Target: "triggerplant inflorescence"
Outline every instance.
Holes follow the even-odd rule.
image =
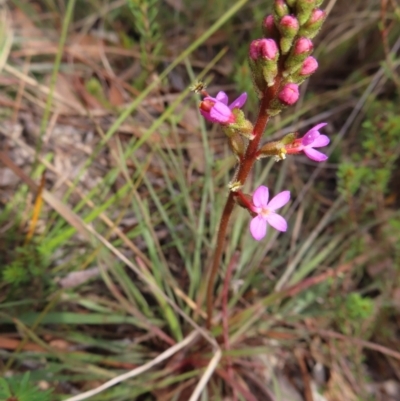
[[[240,205],[248,209],[250,213],[255,212],[250,203],[243,202],[247,195],[241,193],[240,189],[253,162],[264,157],[274,157],[277,161],[285,159],[287,155],[303,153],[311,159],[318,162],[325,161],[327,156],[314,149],[329,145],[329,137],[320,134],[318,130],[327,124],[323,122],[312,128],[301,138],[297,139],[295,133],[287,135],[280,140],[267,143],[258,147],[264,129],[256,129],[260,121],[265,120],[264,126],[269,117],[274,116],[281,112],[284,108],[295,104],[300,96],[299,86],[318,69],[318,62],[311,54],[314,48],[312,39],[321,27],[326,16],[325,12],[318,8],[322,2],[317,0],[275,0],[273,14],[266,16],[263,21],[264,38],[252,40],[249,49],[249,62],[252,73],[254,87],[260,99],[261,110],[254,128],[241,109],[247,98],[247,93],[243,94],[229,105],[227,94],[220,92],[213,98],[203,91],[204,98],[200,105],[200,112],[209,121],[220,124],[228,138],[231,149],[238,159],[239,165],[235,179],[231,183],[230,188]],[[255,220],[263,227],[260,219],[253,220],[251,232],[254,238],[259,239],[265,235],[254,235]]]
[[[222,253],[229,220],[235,203],[247,209],[253,217],[250,224],[250,231],[255,240],[260,240],[266,235],[267,223],[281,231],[286,231],[287,225],[285,220],[274,211],[289,201],[290,195],[289,191],[283,191],[268,203],[268,189],[262,186],[257,189],[252,197],[242,192],[242,188],[255,162],[263,157],[274,157],[277,161],[285,159],[287,155],[303,153],[314,161],[321,162],[326,160],[327,156],[314,149],[329,145],[329,138],[318,131],[327,123],[319,124],[309,130],[302,138],[297,138],[297,133],[291,133],[278,140],[260,144],[266,125],[271,117],[275,116],[287,107],[294,105],[300,97],[299,86],[318,69],[318,61],[311,55],[314,48],[312,40],[320,29],[326,17],[326,13],[320,9],[323,0],[275,0],[272,14],[265,17],[262,22],[263,37],[252,41],[249,48],[248,57],[254,88],[259,98],[259,110],[257,119],[254,125],[246,118],[242,108],[246,99],[245,93],[228,106],[228,98],[224,92],[219,92],[214,99],[204,89],[199,92],[205,97],[200,105],[200,112],[208,120],[221,126],[228,139],[230,147],[239,162],[234,178],[229,186],[230,193],[224,209],[219,228],[217,245],[210,276],[207,294],[207,305],[209,324],[212,310],[212,287]]]

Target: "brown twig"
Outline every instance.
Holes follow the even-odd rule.
[[[247,401],[257,401],[257,400],[253,394],[248,390],[244,388],[243,387],[238,381],[231,381],[228,374],[224,371],[220,369],[219,368],[216,372],[216,373],[233,388],[239,392],[244,398]]]
[[[295,351],[295,355],[297,359],[301,372],[303,378],[304,390],[304,397],[306,401],[314,401],[314,400],[311,388],[311,384],[310,375],[307,369],[307,367],[304,358],[304,353],[302,350],[298,349]]]

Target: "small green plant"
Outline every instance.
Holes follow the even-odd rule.
[[[160,27],[157,21],[157,17],[160,7],[160,0],[128,0],[128,5],[134,20],[134,27],[140,36],[141,63],[143,70],[139,82],[143,82],[148,75],[150,73],[154,70],[155,66],[152,56],[158,55],[162,47],[162,44],[160,32]]]
[[[22,380],[20,377],[14,377],[6,379],[0,377],[0,401],[50,401],[51,390],[42,391],[38,389],[30,380],[30,373],[28,372],[22,376]]]
[[[365,122],[363,123],[362,130],[359,135],[361,139],[361,150],[353,153],[350,160],[341,162],[338,171],[338,191],[350,200],[356,193],[358,205],[364,205],[364,211],[375,207],[376,201],[383,203],[384,196],[388,193],[389,184],[399,152],[400,132],[400,118],[397,111],[396,105],[396,101],[377,101],[372,103]],[[358,213],[359,218],[362,214]]]

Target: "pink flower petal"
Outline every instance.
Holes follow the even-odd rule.
[[[274,211],[284,206],[290,199],[290,191],[284,191],[278,194],[273,198],[271,200],[268,204],[268,209],[272,211]]]
[[[281,216],[280,215],[275,213],[271,213],[267,218],[267,222],[278,231],[285,232],[287,229],[287,223],[285,219]]]
[[[247,99],[247,93],[245,92],[243,93],[229,105],[229,107],[232,111],[233,108],[241,108],[245,103]]]
[[[256,207],[267,207],[269,198],[269,192],[268,188],[264,186],[259,186],[256,190],[253,195],[253,202]]]
[[[216,102],[210,111],[210,116],[213,120],[214,121],[223,124],[230,122],[231,122],[232,117],[234,120],[234,116],[233,116],[230,108],[224,104],[220,102]]]
[[[328,157],[324,154],[314,149],[310,148],[306,148],[305,147],[304,152],[308,158],[309,157],[312,160],[319,162],[321,162],[327,160]]]
[[[250,231],[254,239],[258,241],[265,237],[267,230],[267,223],[265,219],[260,216],[256,216],[251,220],[250,225]]]
[[[317,131],[321,128],[327,125],[327,123],[321,123],[311,128],[308,132],[313,131]]]
[[[314,141],[320,136],[320,134],[319,132],[314,130],[310,130],[304,135],[301,142],[303,146],[307,146],[309,145],[313,146]]]
[[[321,147],[327,146],[330,142],[330,139],[325,135],[321,135],[317,137],[312,144],[312,147],[316,148]]]
[[[209,112],[207,112],[201,109],[199,109],[202,116],[207,120],[213,122],[217,122],[213,120],[212,119]]]
[[[219,93],[217,94],[215,99],[220,102],[226,105],[228,105],[228,97],[226,93],[222,91],[219,91],[221,92],[217,92]]]

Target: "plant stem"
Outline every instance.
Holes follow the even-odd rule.
[[[253,132],[255,136],[253,140],[250,141],[245,154],[239,165],[236,181],[238,181],[243,185],[255,161],[260,141],[265,130],[269,117],[267,111],[271,101],[275,98],[280,85],[281,78],[278,76],[273,86],[267,89],[261,100],[257,119]],[[211,327],[212,314],[214,299],[213,289],[216,276],[224,248],[224,243],[229,221],[235,204],[235,192],[230,191],[229,195],[222,213],[217,238],[217,242],[208,280],[207,289],[207,328]]]
[[[237,263],[240,255],[236,252],[233,256],[231,261],[228,266],[224,280],[222,292],[222,316],[223,338],[225,347],[225,351],[229,351],[230,347],[229,332],[229,322],[228,301],[229,287],[230,281],[232,274],[233,269],[237,266]],[[231,356],[226,356],[227,372],[231,382],[234,383],[234,374]],[[236,389],[233,386],[232,390],[233,394],[233,401],[237,401]]]

